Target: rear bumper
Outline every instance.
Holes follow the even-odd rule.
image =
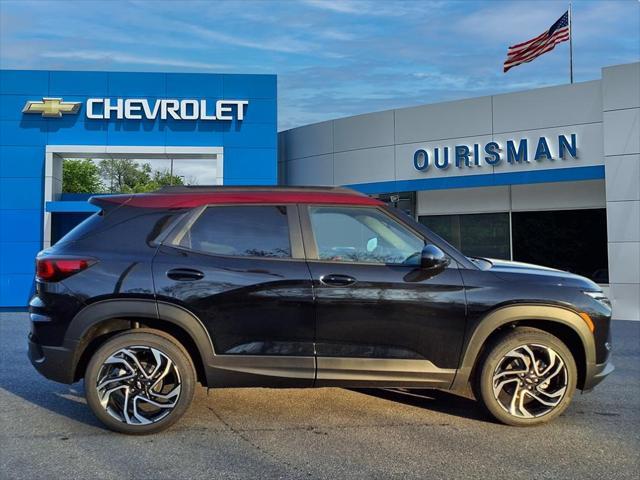
[[[48,379],[62,383],[69,384],[74,383],[73,353],[69,348],[61,347],[43,346],[33,341],[30,334],[28,342],[28,355],[31,362],[38,372]]]
[[[586,379],[583,391],[589,391],[591,390],[605,379],[608,375],[612,373],[615,369],[614,365],[608,360],[601,364],[595,364],[591,367]]]

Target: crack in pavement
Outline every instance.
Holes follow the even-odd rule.
[[[280,427],[270,427],[240,428],[234,427],[210,407],[207,407],[226,428],[214,428],[206,426],[199,426],[173,427],[165,433],[169,434],[190,432],[194,433],[199,432],[223,433],[229,431],[237,435],[241,433],[260,433],[298,431],[308,431],[320,434],[333,430],[339,430],[381,428],[431,427],[450,427],[455,430],[460,430],[456,426],[446,423],[411,422],[401,423],[358,424],[356,425],[312,425]],[[63,432],[44,434],[18,435],[6,435],[14,439],[69,440],[106,436],[114,436],[113,432],[107,430],[89,433],[75,434]]]
[[[265,455],[275,461],[277,465],[283,465],[299,474],[311,475],[311,473],[302,471],[302,470],[289,462],[278,458],[274,453],[270,452],[254,442],[243,433],[249,432],[249,430],[239,430],[234,427],[212,408],[208,406],[207,408],[212,412],[214,416],[234,434],[257,451]]]
[[[346,425],[315,426],[311,425],[305,426],[275,427],[255,428],[249,428],[235,429],[239,432],[275,432],[298,431],[312,431],[319,432],[319,429],[326,430],[340,430],[357,429],[380,428],[392,428],[415,427],[451,427],[455,429],[458,428],[448,423],[409,423],[396,423],[374,424]]]

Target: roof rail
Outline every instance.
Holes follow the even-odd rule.
[[[209,185],[176,185],[172,186],[165,186],[152,193],[173,193],[177,194],[184,193],[208,193],[254,191],[279,191],[294,192],[298,191],[303,192],[323,192],[342,193],[354,195],[365,195],[357,191],[345,187],[335,186],[248,186],[235,185],[231,186]]]

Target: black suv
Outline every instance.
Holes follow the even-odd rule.
[[[112,430],[136,434],[156,432],[174,423],[189,407],[197,381],[207,387],[386,387],[464,389],[470,384],[477,398],[495,418],[507,424],[525,426],[549,421],[566,409],[576,388],[588,391],[614,369],[609,361],[611,306],[600,288],[588,279],[556,270],[521,263],[466,257],[441,238],[412,219],[374,199],[343,189],[313,188],[178,188],[153,193],[94,197],[90,201],[100,209],[53,246],[38,254],[36,292],[30,303],[29,355],[33,364],[45,377],[69,384],[84,378],[86,400],[96,416]]]

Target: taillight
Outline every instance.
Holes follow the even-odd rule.
[[[87,268],[96,262],[94,259],[84,258],[41,257],[36,259],[36,278],[42,281],[56,282],[68,277]]]

